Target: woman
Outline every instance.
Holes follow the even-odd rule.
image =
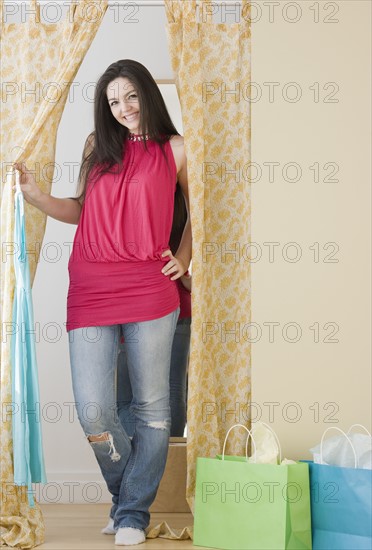
[[[165,466],[170,428],[169,377],[171,346],[179,312],[179,297],[175,281],[187,271],[191,258],[191,226],[188,218],[177,253],[173,255],[168,245],[171,230],[174,196],[177,179],[188,206],[187,165],[182,138],[173,125],[158,87],[148,70],[135,60],[121,60],[109,66],[97,83],[94,102],[94,130],[86,140],[79,177],[79,192],[77,197],[59,199],[42,192],[36,185],[34,177],[24,164],[14,164],[21,172],[21,188],[27,201],[53,218],[68,223],[78,224],[68,267],[70,280],[67,302],[67,324],[73,389],[79,421],[93,450],[112,497],[109,526],[116,532],[115,545],[139,544],[145,540],[145,530],[149,523],[149,508],[155,497]],[[119,341],[121,329],[125,338],[129,372],[133,394],[133,410],[136,417],[136,430],[131,440],[117,417],[115,376]]]
[[[171,422],[170,437],[183,437],[186,424],[187,396],[187,372],[190,343],[191,313],[191,275],[187,272],[176,281],[180,298],[180,312],[176,327],[172,345],[170,369],[170,394]],[[123,335],[120,342],[117,371],[117,400],[118,414],[126,432],[129,436],[133,436],[136,416],[131,410],[132,393],[127,364],[125,343]],[[169,244],[171,251],[175,253],[179,246],[188,216],[186,205],[180,186],[177,182],[174,204],[173,221]]]

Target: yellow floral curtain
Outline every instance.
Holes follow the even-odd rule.
[[[44,521],[39,506],[29,507],[25,487],[17,487],[13,485],[10,348],[12,327],[12,309],[15,281],[13,263],[14,192],[5,177],[13,162],[25,161],[29,169],[35,170],[36,180],[43,191],[50,193],[52,182],[57,130],[66,101],[70,86],[96,34],[107,8],[107,0],[81,0],[72,2],[66,15],[61,21],[51,24],[43,22],[40,16],[40,7],[36,0],[31,0],[30,15],[24,23],[10,23],[4,20],[5,10],[1,1],[0,6],[2,64],[0,71],[2,86],[1,191],[1,237],[2,253],[1,284],[1,395],[2,409],[1,430],[0,487],[1,493],[0,540],[2,545],[23,548],[31,548],[44,542]],[[25,202],[27,245],[29,252],[30,276],[31,284],[34,279],[39,253],[45,230],[46,215]]]
[[[193,246],[192,332],[189,371],[187,459],[188,463],[187,498],[192,511],[194,507],[195,472],[197,456],[214,456],[220,452],[228,428],[236,422],[250,425],[251,357],[249,325],[251,317],[250,270],[249,252],[250,232],[250,106],[249,102],[251,67],[250,3],[242,0],[239,21],[232,23],[214,23],[211,15],[218,5],[205,0],[199,3],[199,19],[196,0],[165,0],[167,19],[166,26],[170,56],[181,106],[188,170]],[[231,454],[243,454],[245,435],[236,430],[232,434],[228,449]]]

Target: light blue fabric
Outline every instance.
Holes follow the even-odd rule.
[[[13,307],[13,333],[11,343],[12,395],[14,410],[12,421],[14,480],[15,485],[26,485],[28,489],[28,501],[30,506],[35,506],[32,490],[32,483],[47,483],[46,479],[42,443],[39,391],[35,344],[34,322],[28,258],[26,251],[26,243],[24,209],[24,199],[22,193],[18,187],[15,194],[14,247],[15,245],[14,264],[15,276],[16,280]]]

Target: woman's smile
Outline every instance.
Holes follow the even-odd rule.
[[[139,112],[128,115],[124,116],[123,118],[129,122],[130,122],[137,118],[138,114],[138,113]]]

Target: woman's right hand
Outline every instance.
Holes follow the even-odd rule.
[[[28,203],[33,204],[37,203],[44,194],[41,189],[37,185],[33,173],[27,169],[25,163],[14,163],[12,167],[20,171],[20,187],[23,194],[24,198]],[[13,186],[14,191],[17,187]]]

